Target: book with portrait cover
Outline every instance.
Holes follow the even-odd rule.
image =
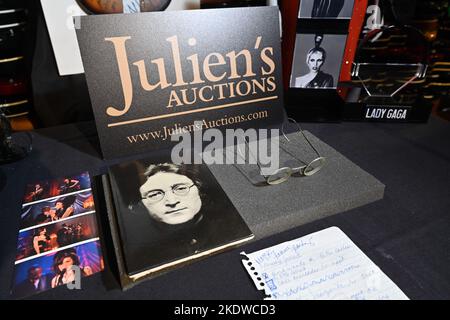
[[[162,158],[153,158],[127,162],[111,167],[109,173],[102,178],[108,214],[122,288],[126,289],[145,278],[150,278],[212,254],[234,247],[253,238],[253,234],[206,165],[200,164],[175,164]]]

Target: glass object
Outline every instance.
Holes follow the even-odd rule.
[[[251,155],[256,161],[259,171],[260,176],[263,177],[266,185],[276,185],[287,181],[292,176],[300,177],[305,176],[311,176],[319,171],[324,165],[326,161],[326,158],[322,156],[307,138],[299,124],[293,118],[288,118],[288,122],[293,123],[296,125],[298,129],[297,133],[305,139],[316,155],[316,157],[312,161],[306,162],[297,156],[286,148],[281,147],[281,149],[291,156],[297,162],[302,164],[299,166],[285,166],[277,169],[269,174],[265,174],[262,165],[255,156],[251,154],[248,141],[244,138],[245,143]],[[285,145],[292,143],[285,133],[285,124],[282,125],[282,132],[284,137],[287,142]],[[237,145],[238,151],[245,160],[245,153],[241,150],[239,145]]]
[[[318,151],[309,140],[306,136],[300,125],[292,118],[288,118],[288,122],[296,125],[298,135],[303,138],[314,152],[316,156],[312,161],[306,162],[300,159],[287,149],[282,147],[283,150],[289,154],[294,158],[304,165],[300,167],[294,172],[302,176],[310,176],[318,172],[324,165],[326,161],[326,158],[320,155]],[[291,140],[287,136],[284,130],[285,126],[285,122],[282,127],[282,132],[284,137],[287,142],[291,143]],[[287,144],[283,142],[280,146],[286,146]]]
[[[429,46],[423,34],[418,30],[410,26],[398,27],[392,26],[374,30],[368,33],[361,42],[353,66],[352,75],[354,84],[362,85],[363,90],[359,102],[378,104],[399,104],[402,98],[402,94],[408,94],[408,90],[413,92],[415,87],[411,84],[416,84],[425,78],[428,66],[428,60]]]

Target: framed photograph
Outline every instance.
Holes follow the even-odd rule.
[[[298,15],[298,18],[323,18],[334,19],[332,18],[341,19],[351,19],[354,4],[354,0],[301,0],[300,3]]]
[[[347,35],[325,34],[297,34],[296,38],[293,62],[292,67],[290,83],[290,88],[326,89],[336,88],[339,77],[346,41]]]

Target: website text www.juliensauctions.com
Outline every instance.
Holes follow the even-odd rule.
[[[175,124],[171,127],[163,126],[160,130],[145,132],[139,134],[128,136],[126,138],[130,144],[154,140],[165,140],[170,139],[171,136],[178,135],[214,128],[218,128],[231,125],[268,118],[268,111],[266,110],[259,111],[247,114],[243,114],[229,117],[227,116],[212,120],[208,120],[204,119],[188,125]]]

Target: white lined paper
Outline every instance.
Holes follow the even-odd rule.
[[[269,299],[292,300],[332,300],[336,299],[355,300],[407,300],[408,298],[382,270],[377,266],[337,227],[331,227],[321,231],[290,241],[249,254],[241,253],[249,259],[241,261],[259,290],[263,290]]]

